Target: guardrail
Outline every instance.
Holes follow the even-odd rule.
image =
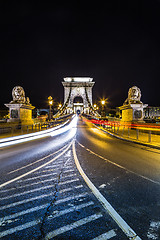
[[[159,142],[160,144],[160,126],[144,124],[131,124],[116,122],[108,121],[108,123],[106,124],[101,124],[102,127],[108,131],[109,131],[117,135],[122,137],[136,140],[140,141],[149,142],[147,143],[155,142]]]
[[[117,136],[127,139],[139,141],[139,142],[152,143],[160,146],[160,124],[146,123],[129,123],[123,122],[119,119],[112,118],[104,119],[96,119],[86,118],[85,122],[86,121],[92,122],[92,123],[109,132]]]
[[[69,130],[71,130],[72,134],[69,134],[70,137],[73,133],[75,136],[76,130],[76,128],[75,127],[77,123],[77,118],[73,116],[69,119],[65,119],[65,120],[63,123],[45,130],[41,131],[37,131],[37,132],[20,135],[18,135],[11,137],[11,136],[3,138],[0,139],[0,148],[1,148],[13,145],[20,143],[29,141],[34,140],[36,140],[40,138],[48,137],[52,137],[63,133]]]
[[[22,125],[19,123],[14,124],[12,123],[0,123],[0,138],[11,137],[26,134],[37,132],[51,128],[52,128],[64,123],[66,121],[70,119],[71,119],[72,115],[68,115],[63,117],[62,117],[49,122],[37,122],[31,125]]]

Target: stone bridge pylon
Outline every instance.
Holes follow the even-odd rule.
[[[94,86],[95,82],[92,82],[93,78],[87,77],[66,77],[62,83],[64,87],[64,103],[62,107],[57,114],[58,115],[62,115],[76,113],[80,113],[96,115],[98,116],[98,113],[94,111],[94,109],[92,105],[92,87]]]

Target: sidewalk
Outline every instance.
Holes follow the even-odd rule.
[[[83,121],[92,123],[95,126],[101,130],[117,138],[122,140],[131,142],[153,148],[160,149],[160,125],[158,124],[133,123],[128,123],[122,122],[118,119],[112,118],[111,120],[101,119],[96,119],[92,118],[82,117]]]
[[[45,123],[39,123],[32,125],[22,125],[22,126],[18,128],[19,127],[12,125],[7,126],[9,127],[4,128],[0,127],[1,131],[0,132],[0,139],[11,137],[13,137],[27,134],[39,132],[59,125],[59,122],[56,122],[54,123],[50,126],[48,126],[48,121],[47,123],[43,122]]]
[[[0,135],[0,139],[11,137],[18,136],[31,133],[37,132],[41,131],[41,129],[37,127],[35,128],[36,127],[32,128],[31,126],[27,128],[26,126],[20,129],[14,128],[13,128],[8,132],[4,132],[2,133],[1,131]]]
[[[127,129],[120,127],[122,128],[116,128],[118,127],[107,129],[105,125],[103,126],[97,126],[98,128],[107,133],[115,137],[123,140],[132,142],[146,146],[155,148],[160,149],[160,131],[159,134],[152,134],[154,133],[147,131],[149,132],[144,132],[143,130],[139,129],[133,129],[125,128]]]

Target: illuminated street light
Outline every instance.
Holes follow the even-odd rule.
[[[49,109],[49,122],[51,119],[51,108],[53,104],[53,100],[51,96],[48,97]]]
[[[101,116],[104,117],[105,117],[105,112],[104,108],[106,103],[106,100],[104,99],[101,100],[102,109]]]
[[[50,100],[49,103],[50,106],[53,105],[53,100]]]
[[[62,106],[62,104],[59,104],[58,106],[59,110]]]
[[[102,100],[101,103],[103,107],[105,104],[105,100]]]
[[[60,102],[58,105],[58,111],[60,111],[61,113],[62,109],[62,104]]]

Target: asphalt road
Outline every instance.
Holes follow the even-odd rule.
[[[0,229],[0,239],[89,239],[115,239],[119,240],[132,239],[160,239],[160,151],[139,145],[119,140],[104,133],[92,125],[79,119],[77,131],[75,136],[75,128],[57,136],[45,138],[0,149]],[[76,157],[85,173],[80,173],[75,163]],[[104,199],[97,199],[97,193],[103,195]],[[123,223],[128,225],[129,238]],[[109,207],[105,208],[106,200]],[[89,180],[84,179],[87,174]],[[110,210],[110,204],[114,211]],[[96,191],[92,188],[96,187]]]

